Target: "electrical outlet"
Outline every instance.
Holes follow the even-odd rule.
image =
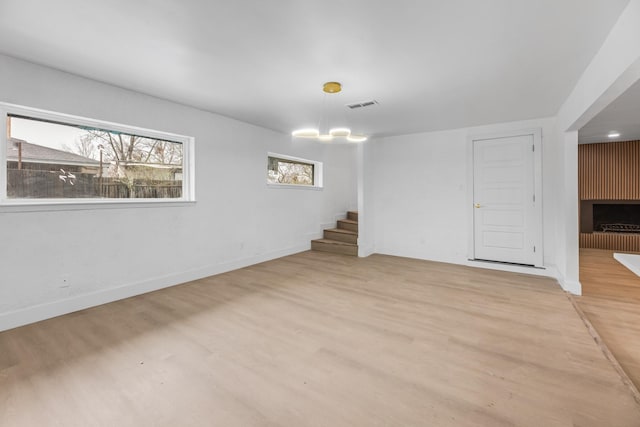
[[[70,279],[68,274],[64,274],[66,275],[62,275],[60,278],[59,288],[69,288],[70,286]]]

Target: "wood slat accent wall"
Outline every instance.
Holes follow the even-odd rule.
[[[578,146],[579,200],[640,200],[640,141],[632,141],[605,143],[583,144]],[[580,248],[594,248],[635,252],[640,252],[640,235],[636,234],[612,233],[580,233]]]
[[[612,233],[580,233],[579,242],[579,248],[591,248],[604,249],[629,252],[640,252],[640,235],[634,234]]]
[[[579,200],[640,200],[640,141],[627,141],[610,143],[582,144],[578,146],[579,176]]]

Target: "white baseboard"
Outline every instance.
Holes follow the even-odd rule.
[[[582,294],[582,286],[580,282],[578,281],[572,281],[562,280],[564,281],[560,281],[560,283],[563,289],[568,292],[574,295],[581,296]]]
[[[364,247],[359,244],[358,249],[358,256],[361,257],[367,257],[375,253],[374,247],[370,246]]]
[[[546,265],[542,268],[484,261],[470,260],[433,259],[418,257],[378,248],[375,253],[386,255],[406,257],[416,259],[422,259],[428,261],[440,262],[479,268],[527,274],[550,277],[558,281],[558,284],[565,290],[577,295],[581,295],[581,286],[579,282],[566,282],[559,273],[558,269],[552,265]]]
[[[575,295],[581,295],[581,283],[578,281],[569,281],[564,278],[556,267],[552,265],[541,267],[531,267],[488,262],[476,261],[468,261],[467,265],[475,267],[506,271],[554,278],[563,290]]]
[[[322,235],[323,230],[328,229],[333,229],[337,227],[336,222],[327,222],[329,223],[324,223],[320,225],[321,233]]]
[[[335,214],[334,217],[334,221],[336,222],[339,220],[343,220],[347,218],[347,213],[346,211],[344,212]],[[334,227],[335,229],[335,225],[334,223]]]
[[[463,264],[473,267],[495,270],[527,274],[540,276],[551,277],[557,280],[558,278],[556,269],[552,267],[539,267],[519,265],[504,263],[476,260],[468,260]]]
[[[556,267],[557,279],[563,290],[572,294],[578,296],[582,295],[582,286],[580,282],[575,280],[567,280],[560,272]]]
[[[344,213],[338,213],[333,215],[333,219],[331,222],[327,222],[320,224],[320,232],[322,236],[322,232],[326,229],[333,229],[337,227],[337,222],[338,220],[342,220],[347,218],[347,216],[346,212],[342,212]]]
[[[321,231],[317,231],[317,232],[305,234],[305,240],[309,241],[309,247],[310,245],[311,240],[319,239],[323,238],[323,232]]]
[[[5,313],[0,314],[0,331],[8,330],[21,326],[100,305],[199,279],[227,272],[274,259],[305,251],[310,249],[310,242],[304,244],[245,259],[241,259],[225,263],[207,266],[201,268],[165,276],[150,279],[73,297],[37,305]]]

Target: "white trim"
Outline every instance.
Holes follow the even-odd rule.
[[[207,266],[197,269],[127,284],[104,290],[25,308],[0,314],[0,331],[6,330],[104,304],[199,279],[223,273],[278,258],[305,251],[310,249],[310,242],[250,258],[236,260],[221,264]]]
[[[537,276],[548,277],[556,280],[561,288],[567,290],[564,286],[564,281],[556,266],[550,265],[539,267],[489,261],[468,259],[466,260],[458,260],[427,258],[403,254],[398,255],[397,251],[381,249],[376,248],[374,252],[369,253],[367,256],[373,253],[383,255],[421,260],[439,263],[465,266],[475,268],[515,273],[526,274]]]
[[[305,190],[309,190],[322,191],[324,187],[319,187],[308,185],[285,184],[273,183],[266,183],[267,188],[278,189],[290,189]]]
[[[93,163],[85,163],[76,161],[62,160],[58,160],[59,165],[60,164],[88,167],[95,168],[99,168],[99,162]],[[49,161],[24,157],[22,157],[23,163],[46,164],[55,164],[56,162]],[[9,156],[5,160],[9,162],[18,161],[18,157]]]
[[[536,219],[533,225],[532,235],[534,236],[534,244],[536,248],[534,255],[534,267],[543,267],[543,262],[544,258],[543,251],[543,228],[542,183],[542,128],[532,128],[530,129],[517,130],[486,134],[479,134],[469,135],[467,139],[467,196],[468,208],[467,212],[468,236],[468,259],[475,260],[474,227],[474,210],[473,206],[474,200],[474,164],[473,160],[474,152],[474,142],[493,139],[506,138],[533,135],[534,153],[534,194],[536,202],[534,206]]]
[[[64,123],[68,123],[74,125],[84,126],[107,130],[111,130],[156,139],[161,139],[176,142],[183,142],[187,136],[145,128],[90,118],[51,111],[9,103],[0,102],[0,110],[7,113]]]
[[[467,221],[467,258],[471,260],[475,259],[475,249],[474,230],[475,228],[474,219],[474,164],[473,160],[474,156],[473,144],[474,138],[468,135],[467,142]]]
[[[331,221],[333,222],[327,222],[320,224],[320,235],[322,235],[323,231],[327,229],[331,229],[336,228],[336,221]]]
[[[372,244],[362,244],[361,241],[360,237],[358,237],[358,257],[365,258],[375,253],[376,253],[375,248]]]
[[[4,105],[0,103],[0,207],[4,201],[7,200],[7,148],[9,141],[8,142],[7,116],[4,110]]]
[[[272,152],[267,152],[267,172],[269,167],[269,158],[272,157],[295,162],[309,164],[314,166],[314,174],[313,185],[295,184],[287,184],[271,183],[267,182],[266,185],[270,188],[298,189],[319,190],[323,190],[323,163],[324,162],[290,156]]]
[[[537,250],[535,253],[535,266],[542,267],[544,263],[544,231],[543,196],[542,191],[543,187],[542,162],[543,147],[542,140],[542,128],[532,129],[534,141],[534,195],[536,202],[534,206],[536,217],[536,221],[534,225],[536,229],[535,238],[535,242]]]
[[[9,202],[0,206],[0,213],[9,212],[68,211],[84,210],[107,209],[132,209],[162,207],[183,207],[195,205],[196,201],[186,201],[174,199],[125,199],[114,201],[115,199],[47,199],[43,203],[35,199],[22,201],[13,204]]]
[[[463,264],[472,267],[479,268],[525,274],[554,278],[557,282],[561,289],[572,294],[580,296],[581,294],[581,283],[578,281],[569,281],[565,279],[556,266],[546,266],[542,267],[532,266],[522,266],[513,264],[509,264],[476,260],[469,260]]]
[[[479,268],[525,274],[555,278],[560,285],[559,275],[557,270],[555,267],[545,266],[546,267],[528,266],[480,260],[469,259],[462,265]]]
[[[561,236],[560,245],[564,241],[564,249],[565,255],[562,285],[564,289],[574,294],[578,295],[582,295],[582,288],[579,279],[580,274],[579,267],[580,260],[579,251],[579,202],[578,179],[578,131],[569,131],[563,133],[562,144],[563,156],[564,162],[562,186],[564,190],[560,202],[563,206],[561,220],[564,224]]]
[[[141,204],[148,205],[160,205],[181,203],[186,205],[195,202],[195,141],[193,137],[94,119],[7,103],[0,102],[0,146],[0,212],[12,212],[25,209],[15,209],[18,205],[22,208],[28,207],[29,211],[44,210],[65,210],[83,209],[109,207],[130,207]],[[8,143],[6,118],[8,114],[18,115],[73,125],[90,127],[121,132],[151,138],[181,143],[183,148],[183,180],[182,197],[178,199],[109,199],[93,198],[71,199],[7,199],[7,189],[6,166],[7,162],[6,147]]]
[[[631,271],[638,276],[640,276],[640,255],[636,254],[620,253],[614,253],[613,256],[616,260]]]
[[[581,296],[582,294],[582,286],[580,281],[576,281],[560,279],[559,278],[559,282],[564,290],[574,295]]]

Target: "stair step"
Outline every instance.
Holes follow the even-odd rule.
[[[339,241],[328,239],[317,239],[311,241],[311,249],[313,250],[333,253],[346,255],[357,256],[358,254],[358,246],[354,244]]]
[[[358,222],[353,220],[345,219],[337,221],[338,229],[341,229],[353,231],[357,233],[358,231]]]
[[[337,220],[337,228],[325,229],[323,233],[323,239],[311,240],[311,249],[317,251],[321,251],[347,255],[358,256],[358,211],[347,211],[347,219]]]
[[[354,231],[345,229],[334,228],[332,229],[326,229],[324,230],[333,231],[338,233],[345,234],[358,235],[358,233]]]
[[[340,229],[324,229],[324,239],[335,240],[353,244],[357,244],[358,237],[358,233],[350,230]]]

